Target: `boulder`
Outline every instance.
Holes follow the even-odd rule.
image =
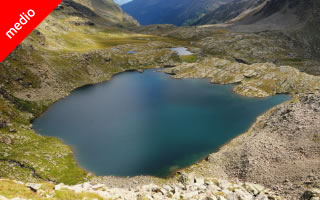
[[[26,186],[32,190],[33,192],[37,192],[41,187],[41,184],[30,183],[29,182]]]
[[[235,193],[237,198],[235,199],[244,200],[248,200],[253,199],[252,195],[248,192],[242,189],[236,189],[234,193]],[[261,199],[259,200],[263,200],[265,199]]]
[[[248,191],[254,195],[256,195],[256,196],[265,190],[265,188],[263,186],[251,183],[245,183],[245,187],[247,190]]]
[[[249,70],[245,72],[244,75],[246,78],[252,78],[258,75],[257,74],[254,70]]]
[[[182,183],[183,185],[187,185],[193,182],[194,181],[190,180],[194,178],[190,176],[192,175],[183,174],[182,173],[178,179],[178,182]]]
[[[6,121],[0,119],[0,128],[5,128],[7,125]]]
[[[198,195],[198,191],[193,191],[195,192],[188,192],[182,195],[183,197],[183,199],[189,199],[193,198]]]
[[[5,136],[0,136],[0,143],[5,143],[3,144],[9,145],[13,144],[13,141],[11,137],[9,136],[3,135]]]
[[[264,195],[266,194],[261,193],[254,199],[257,200],[268,200],[269,199],[268,196]]]
[[[9,131],[11,133],[16,133],[18,131],[16,129],[12,128],[10,128]]]
[[[64,184],[60,183],[62,184],[55,185],[54,189],[57,191],[61,190],[62,188],[63,190]]]
[[[320,198],[320,189],[312,189],[305,191],[301,198],[299,199],[302,200],[319,200]]]

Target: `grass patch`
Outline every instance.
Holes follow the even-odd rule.
[[[2,180],[1,182],[0,180],[0,195],[10,199],[13,198],[18,197],[22,198],[35,200],[39,200],[43,199],[42,197],[33,192],[28,188],[23,185],[16,183],[13,181],[6,180]]]
[[[198,58],[196,55],[182,55],[184,56],[180,56],[182,62],[193,63],[197,62]]]
[[[83,192],[81,193],[76,193],[72,191],[68,190],[62,190],[60,191],[56,191],[54,197],[54,198],[64,200],[71,200],[82,199],[86,199],[91,200],[89,199],[102,200],[107,200],[94,193]]]
[[[9,180],[0,180],[0,196],[3,196],[10,199],[18,197],[21,198],[25,199],[40,200],[78,200],[82,199],[93,200],[111,200],[109,199],[103,198],[100,196],[94,193],[86,192],[76,193],[73,191],[65,189],[63,190],[56,191],[53,189],[55,185],[48,183],[41,183],[41,187],[38,193],[33,192],[32,190],[25,185]]]
[[[0,177],[6,178],[10,178],[23,181],[30,181],[38,180],[38,178],[34,176],[32,169],[34,169],[39,176],[44,179],[49,179],[58,182],[69,184],[73,184],[83,182],[88,178],[86,172],[77,166],[72,154],[71,148],[61,143],[61,141],[55,138],[41,136],[37,134],[32,130],[28,129],[23,125],[29,125],[30,116],[29,114],[18,109],[11,103],[5,100],[0,97],[0,112],[2,117],[9,119],[12,126],[0,129],[0,138],[7,139],[0,142],[0,159],[4,159],[8,161],[0,161]],[[31,169],[21,167],[16,163],[8,162],[9,160],[20,162]],[[16,131],[14,132],[9,132],[10,128]],[[30,108],[33,108],[33,104],[29,104]]]

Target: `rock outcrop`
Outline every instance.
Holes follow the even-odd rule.
[[[172,68],[167,68],[162,71],[170,74],[174,74],[173,78],[208,78],[212,83],[223,84],[232,84],[236,83],[239,84],[234,87],[234,91],[239,94],[244,96],[263,97],[271,96],[277,94],[285,94],[289,93],[293,94],[300,93],[311,93],[320,90],[320,79],[319,77],[300,72],[296,69],[288,66],[283,66],[277,67],[276,65],[269,63],[259,63],[250,65],[217,58],[206,58],[198,63],[185,63]]]

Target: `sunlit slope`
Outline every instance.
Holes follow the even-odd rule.
[[[66,2],[72,4],[76,7],[80,6],[76,5],[77,3],[90,9],[93,13],[102,18],[105,20],[105,24],[116,24],[124,26],[134,26],[138,25],[137,21],[127,14],[121,9],[119,5],[118,5],[112,0],[63,0]],[[90,15],[89,13],[86,14]]]

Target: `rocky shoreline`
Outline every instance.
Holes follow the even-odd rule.
[[[282,200],[286,199],[277,195],[269,189],[261,185],[246,182],[232,181],[232,182],[221,179],[206,177],[192,173],[178,173],[175,178],[161,184],[156,184],[152,182],[143,185],[131,186],[127,186],[123,188],[112,188],[105,184],[87,182],[80,184],[71,186],[63,184],[41,183],[27,183],[19,181],[13,181],[6,179],[0,179],[0,189],[4,185],[9,185],[25,192],[20,192],[20,196],[16,197],[14,192],[9,190],[7,194],[8,198],[0,195],[0,200],[26,200],[26,197],[40,199],[48,199],[59,200],[62,195],[69,199],[95,199],[108,200],[112,199],[125,200],[202,200]],[[318,200],[320,196],[320,189],[309,189],[304,192],[300,198],[300,200]]]
[[[281,196],[287,199],[299,199],[306,189],[311,188],[319,188],[320,184],[320,139],[319,141],[320,133],[320,93],[310,94],[299,95],[298,99],[285,103],[274,108],[258,118],[256,122],[247,132],[232,140],[228,144],[221,148],[219,152],[211,154],[207,160],[185,169],[184,171],[190,171],[202,174],[209,174],[212,176],[229,180],[236,180],[252,182],[261,184],[271,189]]]
[[[26,190],[30,190],[44,199],[55,199],[58,192],[68,192],[69,195],[84,195],[84,197],[95,195],[101,199],[138,200],[163,200],[167,199],[176,200],[186,199],[203,200],[233,200],[237,199],[250,200],[248,199],[257,200],[266,200],[270,199],[277,200],[281,200],[281,197],[274,195],[274,193],[261,185],[249,183],[233,182],[200,176],[196,176],[191,173],[187,174],[183,173],[178,175],[171,181],[160,185],[158,184],[150,183],[145,185],[121,188],[111,188],[104,184],[98,183],[94,184],[87,182],[81,184],[70,186],[64,184],[50,185],[51,189],[48,190],[48,186],[46,187],[40,183],[36,184],[34,183],[14,182],[14,184],[19,184],[20,187],[24,187]],[[0,196],[0,200],[7,200],[7,198]],[[0,187],[2,182],[8,181],[10,180],[0,180]],[[22,200],[25,198],[14,198],[16,199]]]

